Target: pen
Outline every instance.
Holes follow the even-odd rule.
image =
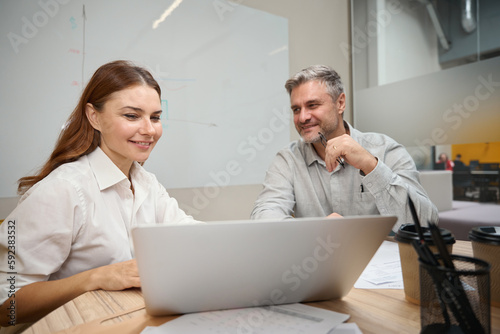
[[[326,149],[327,144],[327,140],[325,136],[320,132],[318,132],[322,144]],[[345,165],[343,161],[339,156],[336,160],[343,168],[345,168]]]
[[[428,221],[428,225],[431,232],[431,236],[434,243],[440,255],[444,265],[446,268],[455,269],[452,259],[446,247],[446,245],[443,239],[440,231],[438,227],[433,223]]]

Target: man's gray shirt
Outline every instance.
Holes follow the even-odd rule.
[[[407,203],[409,195],[415,204],[421,223],[426,226],[428,221],[438,222],[437,208],[430,200],[419,181],[419,175],[413,160],[404,147],[386,135],[375,133],[363,133],[349,126],[350,136],[364,148],[379,160],[373,171],[364,177],[358,169],[345,163],[345,169],[339,165],[332,173],[327,171],[325,162],[319,156],[312,145],[299,140],[291,143],[277,154],[268,170],[263,184],[264,188],[256,201],[251,215],[252,219],[307,217],[324,217],[334,212],[343,216],[364,215],[396,215],[399,219],[393,228],[394,232],[403,223],[414,223]]]

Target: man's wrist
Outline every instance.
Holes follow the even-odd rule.
[[[365,176],[372,172],[376,167],[378,163],[378,159],[377,157],[373,157],[373,159],[370,159],[370,160],[366,167],[364,167],[361,169],[360,170],[361,175],[364,176]]]

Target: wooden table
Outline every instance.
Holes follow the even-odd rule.
[[[139,288],[130,290],[114,292],[101,290],[89,292],[74,299],[51,313],[30,327],[25,333],[52,333],[57,332],[68,333],[139,333],[147,326],[157,326],[175,318],[177,316],[161,317],[149,317],[144,310],[144,302]],[[351,315],[349,322],[355,322],[364,334],[375,333],[420,333],[420,307],[405,301],[403,290],[360,289],[353,288],[348,295],[341,299],[307,304],[314,306]],[[457,241],[453,249],[453,254],[471,255],[472,251],[470,241]],[[500,308],[491,307],[491,325],[492,333],[500,333]]]

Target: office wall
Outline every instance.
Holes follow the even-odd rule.
[[[439,42],[435,28],[425,7],[421,2],[410,0],[352,0],[353,32],[352,40],[356,51],[353,53],[354,105],[355,126],[360,130],[386,133],[405,146],[413,157],[419,169],[432,168],[431,146],[484,142],[500,141],[500,115],[499,111],[500,93],[498,88],[500,57],[491,58],[454,67],[442,67],[439,61]],[[495,16],[495,12],[479,4],[479,10]],[[472,35],[480,35],[482,23]],[[435,153],[442,152],[440,146]],[[452,2],[459,7],[459,1]],[[457,26],[461,29],[459,22],[455,22]],[[455,44],[451,41],[452,50]]]
[[[356,91],[356,125],[363,131],[372,131],[386,133],[404,145],[422,148],[438,145],[474,143],[481,142],[494,142],[500,140],[500,111],[500,90],[498,89],[500,76],[500,57],[497,57],[444,70],[391,84]]]
[[[434,72],[439,71],[438,46],[436,33],[425,7],[417,1],[407,0],[394,1],[390,0],[352,0],[353,29],[352,29],[354,49],[353,56],[354,60],[353,71],[355,90],[386,84]]]
[[[232,10],[237,11],[239,6],[247,6],[274,14],[288,19],[289,29],[289,62],[290,74],[312,64],[323,63],[335,67],[343,77],[348,95],[350,97],[350,58],[342,52],[341,45],[349,44],[349,0],[316,0],[312,1],[294,0],[275,0],[271,1],[261,0],[233,1]],[[239,219],[248,218],[255,199],[261,188],[260,184],[239,186],[169,189],[170,194],[178,200],[181,207],[198,219],[207,221],[214,220]],[[0,218],[5,217],[12,208],[15,201],[13,198],[1,198],[0,203]],[[291,139],[298,138],[292,123],[290,124]],[[349,103],[346,112],[346,119],[351,120],[351,108]]]
[[[480,143],[462,144],[451,145],[451,155],[452,159],[455,159],[456,155],[459,154],[461,155],[461,160],[467,165],[469,165],[471,160],[476,160],[482,163],[500,163],[500,142],[488,142],[484,143]]]

